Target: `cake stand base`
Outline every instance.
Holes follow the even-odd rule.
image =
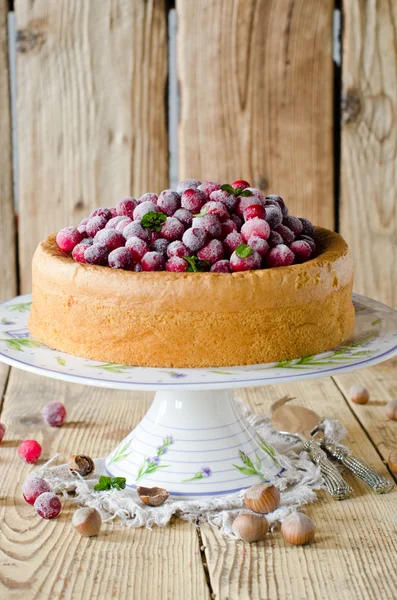
[[[273,451],[257,433],[244,417],[231,392],[227,390],[213,391],[182,391],[168,390],[156,392],[154,401],[145,417],[108,457],[105,468],[111,477],[125,477],[129,487],[146,486],[157,486],[167,489],[172,496],[187,498],[234,493],[266,479],[272,479],[282,470],[272,455]]]

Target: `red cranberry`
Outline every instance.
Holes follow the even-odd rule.
[[[197,217],[193,219],[192,226],[194,228],[200,228],[205,230],[211,238],[220,239],[222,234],[221,224],[218,218],[214,215],[207,214],[202,217]]]
[[[312,250],[308,242],[303,240],[296,240],[290,245],[290,249],[295,255],[295,262],[300,263],[306,262],[310,258],[312,254]]]
[[[242,226],[241,231],[241,235],[246,243],[251,236],[256,236],[261,238],[267,240],[270,234],[270,228],[268,224],[265,220],[257,218],[253,218],[248,221]]]
[[[131,237],[135,236],[141,239],[150,244],[152,239],[152,235],[149,229],[144,228],[140,223],[140,221],[135,221],[128,225],[127,225],[123,231],[123,235],[127,240]]]
[[[177,193],[181,195],[184,192],[189,189],[197,189],[200,184],[201,186],[201,182],[195,179],[183,179],[177,186],[177,190],[176,188]]]
[[[152,202],[148,201],[146,201],[136,206],[133,213],[133,218],[136,222],[136,220],[141,220],[144,215],[150,212],[159,212],[157,205]]]
[[[113,218],[117,216],[117,212],[116,207],[111,207],[113,208],[109,208],[109,209],[111,213],[111,218]]]
[[[93,244],[93,238],[87,237],[86,237],[79,243],[85,246],[89,246]]]
[[[141,261],[142,271],[163,271],[165,267],[165,261],[163,255],[154,251],[152,251],[145,254]]]
[[[183,244],[187,247],[190,252],[194,254],[204,246],[207,238],[207,233],[204,229],[198,228],[192,228],[185,231],[182,237]]]
[[[153,204],[157,204],[158,197],[155,193],[149,192],[144,194],[137,200],[138,204],[148,201],[152,202]]]
[[[124,231],[124,229],[133,221],[128,217],[122,217],[122,221],[118,222],[115,228],[116,230],[121,232],[122,234]]]
[[[163,224],[161,230],[161,235],[167,240],[171,241],[176,240],[181,238],[184,232],[184,227],[182,223],[176,218],[172,217],[167,217],[165,222]]]
[[[183,208],[179,208],[181,209],[176,210],[173,216],[179,220],[185,227],[189,227],[191,226],[193,217],[191,212]]]
[[[158,198],[157,205],[160,211],[167,215],[171,217],[175,212],[181,206],[181,202],[180,195],[176,192],[170,189],[168,189],[161,192]]]
[[[74,227],[66,227],[59,231],[56,237],[56,241],[59,248],[65,252],[71,252],[76,245],[83,239],[84,235]]]
[[[105,245],[96,243],[91,246],[87,247],[84,253],[85,262],[89,264],[98,265],[107,265],[107,260],[109,252],[108,248]]]
[[[188,268],[188,264],[187,261],[180,257],[176,256],[174,256],[169,259],[166,263],[165,267],[166,271],[173,272],[186,272]]]
[[[123,247],[119,247],[114,250],[109,254],[108,259],[108,263],[109,267],[117,269],[129,270],[133,264],[133,260],[130,252],[128,248]]]
[[[6,428],[4,424],[0,423],[0,443],[1,443],[3,439],[5,434]]]
[[[40,494],[34,503],[34,507],[38,515],[46,519],[50,519],[54,518],[60,514],[62,506],[61,502],[57,495],[51,492],[45,492],[42,494]]]
[[[89,215],[89,219],[90,219],[97,216],[105,217],[106,221],[113,217],[110,209],[106,208],[97,208]]]
[[[280,196],[276,195],[269,195],[264,199],[267,200],[267,199],[275,201],[279,206],[282,212],[283,216],[287,216],[288,214],[288,209],[286,206],[284,201]]]
[[[211,191],[210,198],[211,201],[220,202],[224,204],[229,211],[231,211],[235,208],[237,200],[235,196],[219,189],[212,192]]]
[[[188,256],[189,252],[186,246],[181,241],[177,240],[170,243],[167,248],[167,254],[168,258],[177,257],[183,258],[184,256]]]
[[[211,266],[210,271],[216,273],[231,273],[232,271],[229,260],[224,259],[219,261],[218,261]]]
[[[255,196],[258,201],[263,205],[265,205],[265,198],[263,193],[260,189],[252,187],[245,188],[252,192],[253,196]]]
[[[271,231],[271,232],[267,241],[270,247],[273,247],[284,243],[284,241],[280,234],[275,231]]]
[[[116,207],[117,215],[122,216],[128,217],[133,220],[133,214],[136,207],[137,203],[136,199],[132,197],[128,197],[123,199],[119,201]]]
[[[149,252],[149,247],[147,242],[136,236],[131,236],[127,241],[125,246],[129,251],[131,255],[132,259],[134,263],[140,263],[144,255]]]
[[[30,476],[24,483],[22,486],[22,493],[25,500],[29,504],[33,505],[38,497],[42,494],[51,491],[51,488],[47,481],[37,476]]]
[[[81,263],[85,263],[84,253],[88,245],[81,243],[75,246],[72,252],[72,258],[76,261]]]
[[[295,258],[294,254],[286,245],[282,244],[270,249],[268,253],[265,258],[266,264],[270,267],[278,267],[287,266],[293,264]]]
[[[283,220],[283,225],[289,228],[294,234],[297,238],[302,232],[303,226],[301,222],[298,218],[291,216],[285,216]]]
[[[64,404],[60,402],[55,401],[47,404],[44,408],[42,412],[43,418],[46,423],[52,427],[57,427],[61,426],[64,422],[66,417],[66,410]]]
[[[199,185],[197,189],[201,190],[202,191],[209,197],[212,192],[215,191],[220,190],[220,184],[215,182],[209,181],[204,181],[203,183]]]
[[[250,187],[250,185],[247,181],[243,180],[236,180],[231,184],[234,189],[241,188],[244,190],[245,189]]]
[[[292,243],[294,241],[295,237],[294,233],[287,227],[285,225],[281,224],[275,228],[275,231],[280,234],[283,239],[284,243],[288,245]]]
[[[222,259],[224,255],[224,252],[222,242],[216,239],[212,239],[210,242],[197,252],[197,255],[200,260],[204,260],[210,263],[211,265],[218,261]]]
[[[186,209],[194,213],[199,213],[202,207],[208,200],[208,198],[205,193],[199,190],[190,188],[182,192],[181,203],[181,207]]]
[[[228,234],[229,234],[233,231],[237,231],[237,226],[235,222],[231,219],[222,222],[221,225],[221,239],[224,240]]]
[[[226,254],[230,256],[235,250],[239,245],[243,243],[243,239],[241,234],[236,231],[233,231],[224,239],[223,244],[225,251]]]
[[[107,220],[102,216],[98,215],[98,216],[91,217],[86,226],[86,230],[87,234],[91,237],[95,237],[95,236],[100,230],[104,229],[107,223]]]
[[[302,225],[302,229],[301,233],[302,235],[306,235],[312,238],[313,238],[314,234],[314,228],[313,224],[307,219],[305,218],[301,218],[299,219]]]
[[[208,214],[218,217],[220,221],[225,221],[230,219],[229,213],[225,205],[221,202],[209,201],[202,208],[202,213],[205,212]]]
[[[233,271],[244,271],[248,270],[259,269],[261,265],[261,256],[254,250],[252,250],[250,255],[244,258],[241,258],[237,256],[236,252],[233,253],[230,259],[230,264]]]
[[[273,205],[269,205],[265,207],[266,214],[265,219],[268,223],[271,229],[273,229],[277,227],[282,223],[283,219],[282,213],[281,210],[277,204],[277,206]]]
[[[316,253],[317,249],[315,241],[309,236],[305,235],[301,235],[301,239],[307,242],[311,248],[312,252],[312,258],[315,253]]]
[[[114,250],[125,245],[125,239],[122,233],[114,229],[104,229],[97,233],[94,239],[94,244],[102,244],[106,246],[109,251]]]
[[[262,206],[262,204],[260,200],[253,195],[254,196],[244,197],[239,197],[237,198],[237,202],[235,210],[238,216],[243,217],[244,213],[248,207],[253,206]]]
[[[243,222],[243,220],[237,215],[232,213],[231,218],[234,222],[236,224],[237,230],[238,231],[240,232]]]
[[[264,207],[259,205],[251,205],[244,210],[243,217],[245,221],[252,219],[256,217],[261,219],[265,219],[266,215],[266,211]]]
[[[112,217],[107,223],[105,227],[105,229],[116,229],[118,223],[124,220],[127,217],[121,216],[115,216],[117,217]]]
[[[163,238],[160,238],[156,240],[151,244],[150,250],[157,252],[163,255],[164,258],[167,259],[167,250],[170,243],[167,239]]]
[[[259,237],[255,236],[251,236],[248,240],[248,245],[252,248],[257,251],[260,256],[263,257],[266,255],[269,250],[269,245],[267,241]]]
[[[19,445],[18,450],[19,457],[29,464],[35,463],[40,457],[42,452],[42,448],[38,442],[34,440],[25,440]]]
[[[84,235],[86,234],[86,224],[88,223],[89,219],[90,218],[84,218],[79,224],[77,228],[80,233]]]

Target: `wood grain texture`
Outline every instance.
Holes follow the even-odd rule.
[[[397,4],[388,0],[353,0],[344,3],[342,138],[341,203],[341,231],[352,249],[355,260],[355,290],[373,297],[397,307],[397,205],[396,201],[397,189],[397,47],[396,40],[397,18]]]
[[[346,476],[355,493],[353,498],[340,502],[334,501],[322,492],[318,502],[308,507],[305,512],[315,520],[317,527],[315,542],[307,547],[294,547],[283,542],[279,529],[269,535],[265,541],[250,545],[224,538],[214,529],[204,526],[201,531],[213,589],[217,600],[243,598],[259,600],[298,598],[313,600],[320,598],[327,600],[350,600],[355,597],[362,599],[385,598],[394,599],[397,582],[394,557],[397,547],[395,532],[397,517],[396,499],[397,491],[383,496],[376,496],[359,480]],[[369,462],[381,473],[388,474],[375,450],[337,388],[329,378],[304,384],[299,383],[252,389],[241,394],[249,403],[255,412],[269,412],[271,403],[285,394],[290,394],[296,397],[299,404],[315,410],[319,415],[339,418],[348,429],[347,442],[355,453]]]
[[[223,181],[243,178],[269,193],[278,193],[286,199],[292,214],[303,215],[320,225],[333,228],[333,75],[332,52],[332,15],[334,4],[331,0],[235,0],[221,2],[217,0],[182,0],[177,2],[178,20],[178,63],[181,94],[181,116],[179,142],[180,176]]]
[[[7,439],[1,446],[0,471],[1,488],[0,497],[0,598],[24,600],[28,598],[74,599],[135,598],[142,600],[164,599],[193,600],[210,598],[201,561],[197,534],[194,527],[178,519],[165,529],[135,529],[119,528],[117,523],[103,525],[99,537],[89,539],[80,537],[73,528],[71,520],[75,507],[70,500],[66,501],[60,517],[52,521],[46,521],[35,515],[33,507],[25,503],[21,495],[21,486],[32,468],[18,458],[16,449],[22,439],[35,438],[43,445],[43,462],[58,451],[66,458],[70,453],[86,453],[93,456],[106,455],[131,429],[143,416],[150,404],[151,394],[119,392],[63,383],[18,371],[13,369],[1,418],[8,428]],[[48,428],[41,419],[42,406],[54,399],[64,402],[68,412],[67,422],[60,428]]]
[[[76,224],[98,206],[115,206],[119,199],[130,194],[139,195],[147,191],[160,191],[168,186],[168,147],[166,123],[167,44],[165,0],[102,0],[60,0],[56,2],[16,0],[17,42],[19,167],[20,195],[20,259],[22,286],[24,293],[30,291],[30,262],[37,243],[50,233],[67,225]]]

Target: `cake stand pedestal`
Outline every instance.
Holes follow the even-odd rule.
[[[145,417],[126,438],[119,443],[106,460],[106,468],[109,475],[126,477],[128,486],[158,486],[166,488],[172,496],[184,498],[228,494],[244,489],[258,482],[276,477],[282,471],[272,449],[246,420],[232,394],[232,388],[259,386],[328,376],[376,364],[397,355],[397,312],[371,299],[355,295],[356,325],[353,338],[337,349],[314,356],[271,364],[205,369],[158,369],[92,361],[62,353],[45,346],[30,336],[27,326],[32,297],[27,295],[17,297],[0,305],[0,360],[14,367],[61,380],[114,389],[156,391],[154,401]]]

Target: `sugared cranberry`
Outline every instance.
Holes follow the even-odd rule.
[[[212,239],[210,242],[197,252],[197,255],[200,260],[204,260],[210,263],[211,265],[220,260],[223,259],[224,253],[222,242],[216,239]]]
[[[3,439],[5,434],[6,428],[4,424],[0,423],[0,443],[1,443]]]
[[[147,242],[136,236],[131,236],[127,241],[125,246],[129,251],[131,255],[132,259],[134,263],[140,263],[144,255],[149,252],[149,247]]]
[[[245,189],[250,187],[250,185],[247,181],[243,180],[236,180],[231,184],[234,189],[241,188],[244,190]]]
[[[200,184],[201,186],[201,182],[195,179],[184,179],[178,183],[176,191],[177,191],[177,193],[181,195],[182,193],[188,189],[197,189]]]
[[[284,225],[290,229],[294,234],[297,238],[302,232],[303,226],[300,220],[297,218],[293,216],[285,216],[283,220],[283,225]]]
[[[203,183],[199,185],[197,189],[201,190],[202,191],[209,197],[212,192],[215,191],[220,190],[220,184],[215,182],[209,181],[204,181]]]
[[[190,252],[194,254],[204,246],[207,238],[207,233],[204,229],[198,228],[190,228],[183,233],[182,240],[183,244],[187,247]]]
[[[273,247],[284,243],[284,241],[280,234],[275,231],[271,231],[269,237],[267,241],[270,247]]]
[[[191,212],[183,208],[179,208],[181,209],[176,210],[173,216],[179,220],[185,227],[189,227],[191,226],[193,217]]]
[[[237,230],[238,231],[240,231],[243,223],[243,220],[237,215],[232,213],[231,218],[234,222],[236,224]]]
[[[113,208],[109,208],[109,209],[111,213],[111,218],[113,218],[117,216],[117,212],[116,207],[111,207]]]
[[[113,216],[110,209],[108,208],[97,208],[89,215],[89,219],[98,216],[104,217],[107,222]]]
[[[87,234],[91,237],[95,237],[96,234],[103,229],[104,229],[107,223],[107,219],[105,219],[105,217],[99,215],[97,216],[91,217],[86,226],[86,230]]]
[[[149,244],[151,243],[152,235],[149,229],[143,227],[140,223],[140,221],[135,221],[130,224],[126,226],[126,227],[123,231],[123,235],[127,240],[131,237],[136,236],[143,240]]]
[[[176,210],[180,208],[181,202],[180,195],[176,192],[170,189],[168,189],[161,192],[158,198],[157,205],[160,211],[169,216],[173,216]]]
[[[245,188],[252,192],[253,196],[254,196],[259,200],[262,205],[265,205],[265,198],[263,193],[260,189],[252,187]]]
[[[266,264],[270,267],[278,267],[287,266],[293,264],[295,258],[294,254],[286,245],[282,244],[270,249],[265,258]]]
[[[42,412],[43,418],[46,423],[52,427],[57,427],[61,426],[64,422],[66,417],[66,410],[64,404],[60,402],[55,401],[47,404],[44,408]]]
[[[157,205],[152,202],[148,201],[146,201],[142,203],[137,205],[133,212],[133,218],[136,222],[136,220],[141,220],[144,215],[150,212],[159,212]]]
[[[84,253],[85,262],[89,264],[96,265],[106,265],[109,252],[108,248],[105,245],[96,243],[91,246],[87,247]]]
[[[312,250],[308,242],[303,240],[296,240],[290,245],[290,249],[295,255],[295,262],[300,263],[306,262],[310,258],[312,254]]]
[[[219,189],[212,192],[211,191],[210,198],[211,201],[220,202],[224,204],[229,211],[231,211],[235,209],[237,199],[234,195],[227,192]]]
[[[282,224],[278,226],[275,229],[276,232],[279,233],[282,238],[284,243],[287,245],[291,244],[294,240],[295,239],[295,235],[289,228]]]
[[[199,213],[202,207],[208,200],[208,198],[206,194],[200,190],[191,188],[184,190],[181,197],[181,207],[186,209],[190,211],[194,214]]]
[[[45,492],[39,495],[34,503],[34,507],[38,515],[46,519],[51,519],[57,517],[61,511],[62,507],[61,502],[58,496],[51,492]]]
[[[65,252],[71,252],[76,245],[82,240],[84,236],[77,228],[73,227],[66,227],[59,231],[56,237],[56,241],[59,248]]]
[[[86,226],[89,220],[89,218],[84,218],[79,224],[77,228],[80,233],[84,235],[86,234]]]
[[[250,270],[259,269],[261,265],[261,257],[256,251],[252,249],[250,254],[246,257],[242,258],[237,255],[235,250],[230,259],[230,264],[233,271],[243,271]]]
[[[170,243],[167,239],[163,238],[160,238],[151,243],[150,250],[157,252],[163,255],[164,258],[167,259],[167,250]]]
[[[29,504],[33,505],[38,497],[42,494],[51,491],[51,488],[47,481],[37,476],[30,476],[24,483],[22,486],[22,493],[25,500]]]
[[[301,239],[307,242],[310,246],[312,251],[312,255],[311,257],[316,254],[317,248],[316,249],[316,244],[312,237],[305,235],[301,235]]]
[[[269,205],[265,207],[266,214],[265,219],[268,223],[271,229],[274,229],[279,226],[282,222],[283,218],[281,210],[278,205]]]
[[[155,204],[157,204],[158,197],[155,193],[149,192],[144,194],[137,200],[138,204],[140,204],[144,202],[149,201]]]
[[[261,219],[265,219],[266,215],[266,212],[264,207],[260,205],[251,205],[245,209],[243,213],[243,217],[245,221],[252,219],[256,217]]]
[[[313,238],[314,234],[314,228],[313,224],[307,219],[305,218],[301,218],[299,219],[302,225],[302,228],[301,235],[306,235],[312,238]]]
[[[212,238],[220,239],[222,234],[221,224],[218,218],[215,215],[207,214],[202,217],[197,217],[193,219],[192,225],[193,229],[198,228],[204,229],[209,235]]]
[[[266,255],[269,250],[269,245],[267,241],[259,237],[255,236],[251,236],[248,240],[248,245],[252,248],[257,251],[260,256],[263,257]]]
[[[237,202],[235,210],[238,216],[243,217],[245,210],[251,206],[262,206],[262,205],[261,201],[253,195],[252,196],[246,197],[239,197],[237,198]]]
[[[119,247],[114,250],[109,254],[108,259],[108,264],[111,268],[127,270],[132,266],[133,260],[130,252],[128,248],[124,247]]]
[[[162,225],[161,234],[166,240],[173,241],[181,238],[184,232],[184,227],[182,223],[176,218],[172,217],[167,217],[165,222]]]
[[[118,223],[124,220],[127,217],[121,216],[115,216],[117,217],[112,217],[107,223],[105,227],[105,229],[116,229]]]
[[[117,215],[129,217],[131,219],[133,219],[133,214],[135,209],[137,205],[137,201],[134,197],[129,197],[123,199],[119,201],[116,207]]]
[[[152,251],[145,254],[141,261],[142,271],[163,271],[165,267],[165,261],[163,255],[154,251]]]
[[[80,242],[81,245],[88,246],[90,246],[94,243],[93,238],[87,237]]]
[[[87,247],[87,245],[86,245],[82,243],[76,245],[73,249],[72,254],[72,258],[76,261],[81,263],[85,263],[84,253]]]
[[[288,214],[288,209],[285,204],[284,200],[280,196],[271,194],[271,195],[266,196],[265,200],[269,199],[275,201],[279,206],[282,212],[283,216],[287,216]]]
[[[37,462],[41,455],[42,449],[40,445],[37,441],[33,440],[24,440],[18,447],[18,454],[21,459],[30,464]]]
[[[189,251],[185,245],[181,241],[177,240],[170,243],[167,248],[167,257],[170,258],[174,257],[178,257],[182,258],[189,255]]]
[[[230,256],[235,250],[239,245],[243,243],[243,239],[241,234],[236,231],[234,231],[229,234],[226,237],[223,242],[223,244],[225,251],[226,255]]]
[[[136,264],[134,265],[132,270],[136,272],[141,272],[142,270],[142,268],[140,264]]]
[[[115,229],[120,232],[123,233],[125,228],[132,222],[131,218],[127,217],[122,217],[122,220],[117,223]]]
[[[104,229],[97,233],[94,239],[94,244],[101,244],[106,246],[109,251],[114,250],[125,245],[125,239],[122,233],[114,229]]]
[[[202,208],[202,213],[205,212],[208,214],[217,216],[221,222],[223,221],[230,220],[229,212],[224,204],[220,202],[208,201]]]
[[[186,272],[188,268],[188,264],[187,261],[180,257],[176,256],[174,256],[169,259],[166,263],[165,267],[166,271],[173,272]]]
[[[235,222],[231,219],[222,222],[221,225],[221,239],[224,240],[228,234],[229,234],[233,231],[237,231],[237,226]]]
[[[210,271],[216,273],[231,273],[232,271],[229,260],[224,259],[219,261],[218,261],[211,266]]]
[[[270,228],[268,224],[265,220],[256,217],[251,219],[244,224],[241,229],[241,235],[246,243],[251,236],[256,236],[261,238],[267,240],[270,234]]]

